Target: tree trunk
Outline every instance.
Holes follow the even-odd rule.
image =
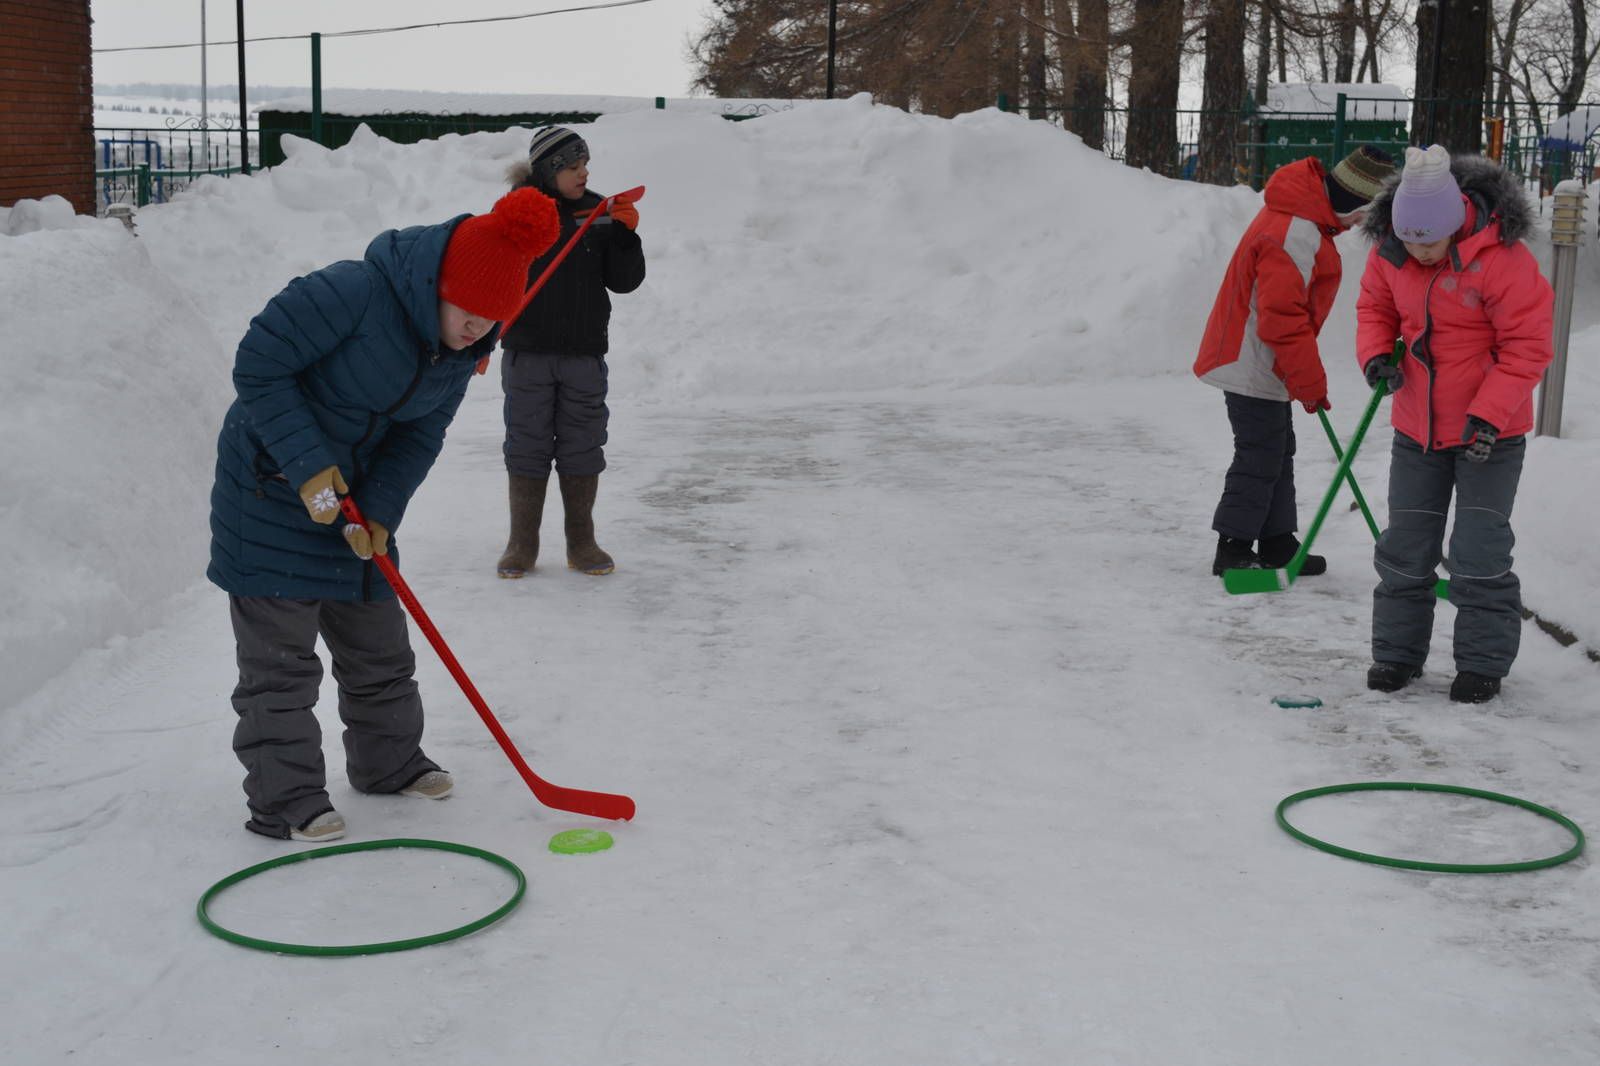
[[[1581,100],[1588,79],[1591,56],[1588,46],[1586,0],[1569,0],[1568,5],[1572,20],[1572,40],[1567,81],[1558,95],[1558,111],[1563,115],[1570,113]]]
[[[1483,105],[1489,81],[1488,47],[1490,0],[1423,0],[1418,9],[1417,22],[1419,40],[1415,96],[1420,114],[1413,116],[1412,139],[1419,144],[1439,143],[1456,152],[1477,153],[1482,147]]]
[[[1154,173],[1173,176],[1178,168],[1176,120],[1182,47],[1183,0],[1136,0],[1130,57],[1129,106],[1125,160],[1132,167],[1147,167]]]
[[[993,0],[993,22],[994,44],[993,50],[994,88],[997,94],[1006,101],[1007,108],[1014,112],[1020,110],[1023,79],[1023,58],[1020,15],[1021,7],[1019,0]],[[997,102],[991,98],[985,106],[992,106]]]
[[[1079,0],[1074,81],[1072,85],[1072,120],[1067,129],[1079,135],[1087,146],[1097,149],[1104,149],[1108,85],[1110,21],[1108,0]]]
[[[1047,81],[1046,72],[1047,60],[1044,36],[1041,28],[1044,18],[1044,0],[1026,0],[1025,10],[1027,16],[1025,34],[1026,60],[1027,115],[1031,119],[1043,119],[1047,117]]]
[[[1334,81],[1341,84],[1353,83],[1355,70],[1357,21],[1355,0],[1340,0],[1337,17],[1336,52]]]
[[[1236,183],[1239,109],[1246,96],[1245,39],[1245,0],[1210,0],[1206,26],[1204,81],[1196,179],[1212,184],[1231,185]]]
[[[1256,68],[1255,73],[1254,100],[1258,110],[1266,104],[1272,61],[1273,16],[1267,0],[1259,0],[1258,10]],[[1251,141],[1255,143],[1248,161],[1250,185],[1259,189],[1264,179],[1265,162],[1263,145],[1265,124],[1257,117],[1251,124]]]

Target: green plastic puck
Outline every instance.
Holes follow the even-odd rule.
[[[1272,702],[1282,708],[1296,709],[1322,707],[1322,701],[1318,697],[1306,695],[1281,695],[1273,697]]]
[[[611,848],[614,841],[612,835],[606,831],[581,829],[560,832],[551,838],[548,845],[550,851],[559,854],[582,854],[603,851]]]

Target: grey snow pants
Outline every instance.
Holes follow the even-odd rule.
[[[506,434],[503,451],[508,472],[513,475],[547,480],[553,463],[557,473],[572,476],[598,475],[606,468],[603,447],[607,440],[609,411],[605,403],[608,389],[608,367],[603,357],[591,355],[552,355],[513,349],[505,351],[501,366]]]
[[[1375,546],[1375,567],[1381,581],[1374,591],[1372,659],[1421,667],[1428,654],[1433,622],[1435,570],[1443,555],[1447,512],[1453,492],[1457,505],[1446,564],[1450,577],[1450,601],[1457,609],[1452,646],[1456,669],[1495,678],[1506,676],[1519,650],[1522,621],[1519,579],[1511,569],[1514,538],[1510,520],[1526,449],[1525,437],[1500,439],[1482,464],[1466,461],[1463,448],[1424,451],[1420,445],[1397,431],[1392,450],[1388,496],[1389,524]]]
[[[355,602],[230,596],[230,610],[237,646],[239,681],[231,700],[238,717],[232,747],[246,771],[244,790],[252,817],[246,828],[279,838],[332,806],[327,792],[320,728],[314,709],[323,672],[314,644],[320,634],[331,655],[350,784],[363,793],[397,792],[424,772],[440,768],[422,753],[423,708],[413,675],[415,666],[402,607],[397,600]]]
[[[1273,401],[1225,391],[1226,406],[1234,440],[1234,458],[1226,474],[1222,496],[1214,515],[1213,530],[1224,536],[1250,542],[1295,531],[1297,522],[1293,458],[1297,449],[1290,402]]]

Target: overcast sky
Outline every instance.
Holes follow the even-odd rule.
[[[324,87],[418,89],[461,92],[568,93],[674,97],[687,95],[692,73],[685,55],[688,39],[700,31],[711,0],[651,0],[631,6],[480,25],[451,26],[322,41]],[[584,5],[590,0],[384,0],[246,0],[245,38],[378,28],[461,19],[522,14]],[[230,0],[100,0],[92,5],[94,48],[199,42],[204,5],[207,41],[234,41],[236,4]],[[98,83],[202,81],[200,48],[94,54],[94,76]],[[310,86],[310,44],[305,39],[254,43],[247,45],[247,83]],[[237,57],[232,45],[208,48],[208,84],[237,83]]]

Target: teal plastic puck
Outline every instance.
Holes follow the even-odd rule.
[[[1320,698],[1308,695],[1279,695],[1272,698],[1272,702],[1281,708],[1296,709],[1305,709],[1321,707],[1323,704]]]
[[[558,854],[583,854],[603,851],[613,847],[613,836],[607,831],[581,829],[560,832],[551,838],[548,845],[551,852]]]

